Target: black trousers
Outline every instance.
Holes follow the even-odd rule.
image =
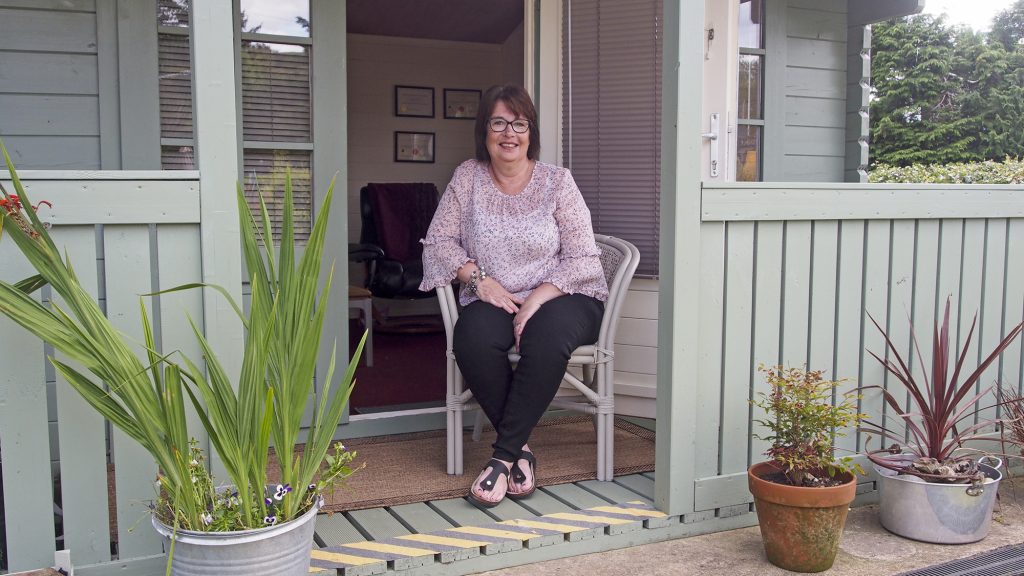
[[[557,392],[572,351],[578,346],[592,343],[597,340],[604,307],[603,303],[589,296],[574,294],[555,298],[542,305],[527,323],[520,339],[520,360],[514,371],[506,354],[514,344],[513,323],[514,315],[483,301],[476,301],[468,305],[461,313],[454,330],[453,347],[458,365],[471,391],[497,432],[497,439],[493,446],[493,457],[506,461],[517,461],[531,433]]]

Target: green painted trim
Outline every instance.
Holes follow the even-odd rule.
[[[6,361],[0,379],[0,434],[3,438],[4,464],[0,470],[8,497],[4,500],[6,519],[4,526],[7,535],[0,533],[7,543],[9,569],[13,571],[34,569],[49,564],[53,558],[54,526],[51,510],[53,498],[49,454],[49,427],[44,362],[44,344],[5,316],[0,318],[0,337],[7,357],[16,361]],[[32,274],[33,268],[12,242],[7,242],[0,247],[0,275],[7,282],[17,281]]]
[[[336,436],[340,438],[356,438],[385,435],[436,430],[444,430],[446,425],[446,417],[444,413],[435,413],[368,420],[351,421],[338,428],[339,432]],[[444,453],[438,453],[436,457],[439,461],[444,459]]]
[[[765,45],[766,49],[764,79],[764,128],[762,136],[763,155],[761,180],[766,181],[775,181],[785,179],[784,164],[786,149],[785,129],[786,121],[786,92],[787,54],[786,0],[766,0],[765,9]]]
[[[693,510],[692,482],[695,474],[696,447],[693,440],[696,436],[696,388],[699,381],[688,368],[699,364],[698,298],[699,284],[693,281],[692,270],[700,270],[700,209],[702,125],[704,2],[668,0],[664,2],[664,60],[663,64],[661,194],[659,315],[658,342],[657,398],[656,470],[655,501],[659,510],[677,516]]]
[[[334,178],[334,198],[327,234],[324,259],[325,273],[332,265],[334,275],[329,296],[330,302],[323,334],[316,376],[318,383],[324,382],[332,351],[338,348],[334,380],[336,384],[343,374],[348,362],[349,323],[348,294],[348,211],[347,76],[346,71],[347,51],[346,34],[314,33],[312,44],[312,118],[315,122],[314,139],[312,157],[314,210],[320,206],[326,194],[329,183]],[[332,0],[312,0],[310,7],[310,20],[316,23],[314,28],[321,31],[346,30],[346,3]],[[318,393],[323,385],[317,384]]]
[[[237,83],[222,81],[226,77],[236,77],[237,45],[233,31],[236,24],[237,10],[232,10],[232,4],[214,0],[194,0],[191,9],[193,91],[196,158],[200,173],[200,199],[203,283],[222,285],[236,301],[241,302],[241,271],[242,267],[236,189],[240,171]],[[241,366],[244,334],[240,320],[223,296],[213,289],[203,289],[204,312],[203,321],[207,337],[228,374],[238,374]],[[215,451],[210,451],[211,468],[216,476],[225,477],[226,473]]]
[[[1024,185],[950,185],[827,183],[815,184],[793,183],[723,183],[706,186],[703,192],[702,221],[767,221],[893,219],[978,218],[1011,218],[1024,217],[1024,205],[1020,200]]]
[[[120,102],[118,68],[118,45],[117,0],[97,0],[96,7],[98,84],[100,145],[100,168],[104,170],[119,170],[121,166],[121,133]]]
[[[125,169],[161,169],[160,141],[158,64],[158,40],[156,28],[156,0],[117,0],[117,57],[120,112],[121,162]]]
[[[848,11],[848,26],[864,25],[908,15],[921,13],[925,6],[925,0],[850,0]]]

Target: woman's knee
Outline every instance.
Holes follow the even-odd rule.
[[[466,308],[454,327],[453,340],[453,347],[457,356],[460,352],[470,354],[505,353],[511,345],[513,340],[511,329],[511,316],[499,309],[489,310],[480,306],[471,305]]]

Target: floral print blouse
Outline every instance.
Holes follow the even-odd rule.
[[[474,261],[510,292],[525,299],[540,283],[549,282],[566,294],[580,293],[606,302],[608,291],[592,229],[590,212],[568,169],[536,161],[531,180],[518,195],[508,195],[501,192],[492,180],[486,163],[470,159],[459,166],[441,199],[423,243],[423,280],[418,289],[428,291],[453,281],[459,268],[469,261]],[[459,302],[465,306],[478,298],[463,287]]]

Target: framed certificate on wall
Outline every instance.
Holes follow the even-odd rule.
[[[412,117],[423,117],[434,118],[434,89],[430,87],[407,86],[395,85],[395,116]]]
[[[444,89],[444,118],[449,119],[467,119],[472,120],[476,117],[481,95],[481,90],[465,89]]]
[[[435,132],[415,132],[395,131],[394,136],[395,144],[394,161],[401,162],[435,163]]]

